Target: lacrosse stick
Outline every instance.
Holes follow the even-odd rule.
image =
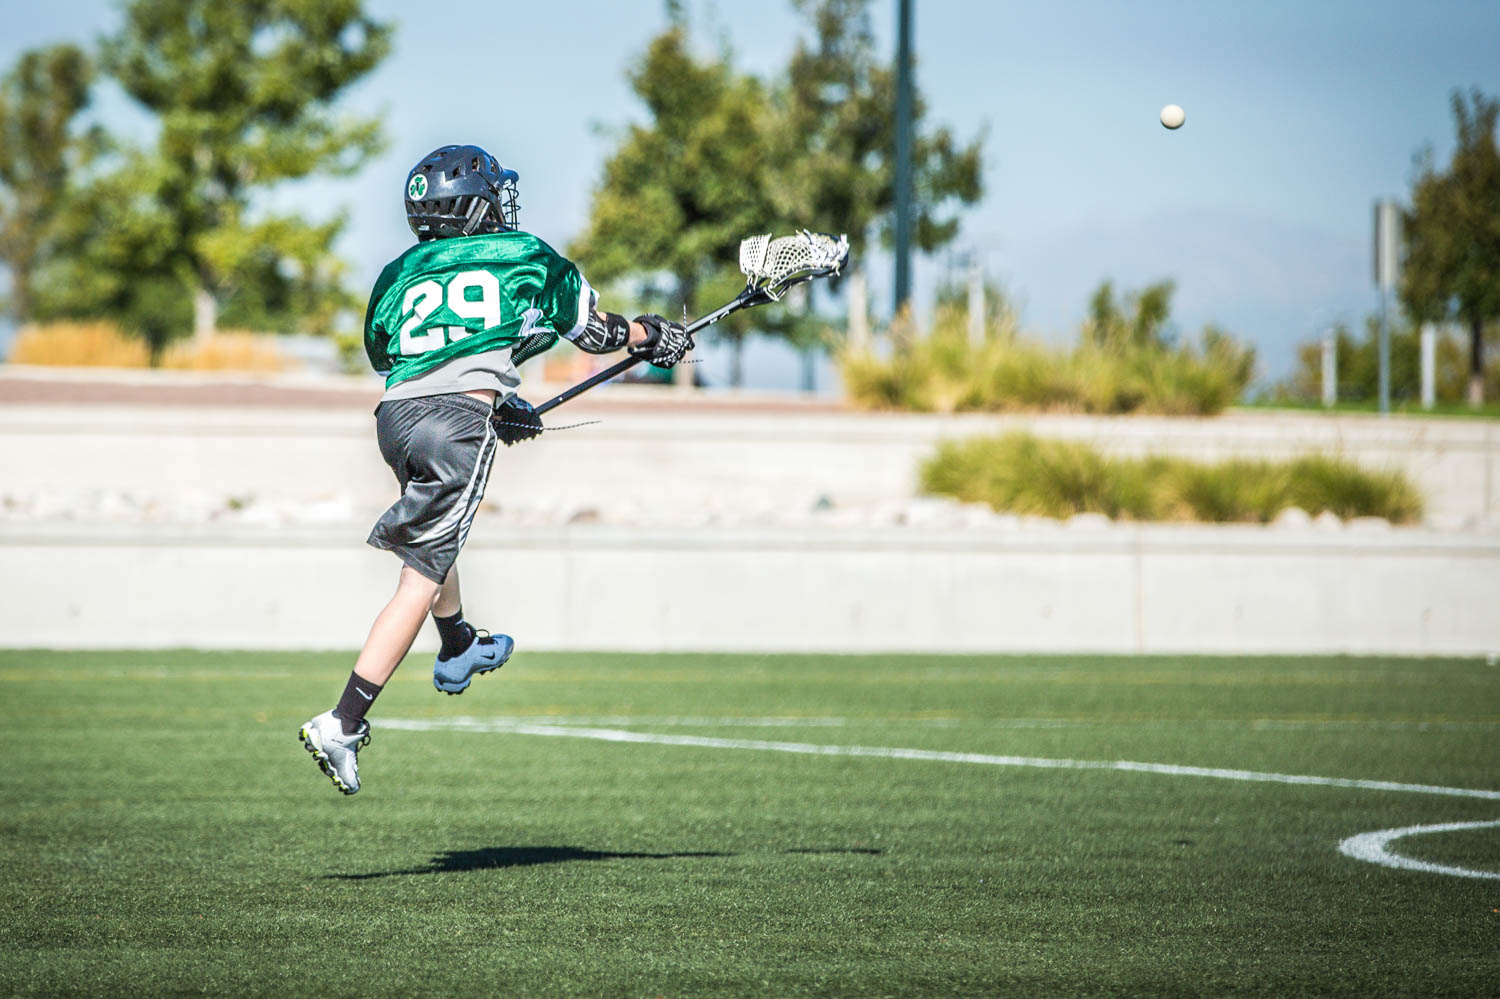
[[[846,236],[834,237],[804,230],[794,235],[773,239],[767,234],[744,239],[740,245],[740,268],[747,278],[746,288],[731,302],[687,325],[686,332],[691,336],[739,310],[778,301],[789,288],[814,279],[837,274],[848,260],[849,248]],[[641,356],[630,356],[575,385],[535,408],[536,414],[541,415],[595,386],[611,379],[644,360]]]

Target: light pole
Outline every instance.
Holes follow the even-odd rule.
[[[895,168],[894,173],[895,193],[895,263],[894,296],[895,311],[898,316],[910,299],[911,281],[910,264],[912,227],[911,212],[912,206],[913,86],[911,56],[912,0],[898,0],[897,93],[895,132]]]

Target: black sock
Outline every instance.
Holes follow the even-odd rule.
[[[475,631],[463,618],[463,612],[461,606],[452,616],[440,617],[434,614],[433,619],[439,632],[442,644],[439,658],[446,660],[460,654],[466,650],[474,639]]]
[[[351,672],[350,678],[334,712],[340,720],[344,735],[350,735],[359,729],[368,709],[383,688],[376,684]]]

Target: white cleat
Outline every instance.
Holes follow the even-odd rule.
[[[361,721],[359,730],[349,736],[344,734],[341,720],[330,710],[304,723],[299,732],[299,737],[320,768],[340,791],[347,795],[355,794],[360,788],[357,761],[358,750],[370,742],[370,727],[368,721]]]

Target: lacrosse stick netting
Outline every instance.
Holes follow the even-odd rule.
[[[740,267],[752,286],[764,291],[769,298],[776,301],[787,284],[803,279],[837,273],[847,260],[849,249],[846,236],[835,237],[804,230],[797,234],[772,240],[768,235],[755,236],[742,241],[740,249]]]

